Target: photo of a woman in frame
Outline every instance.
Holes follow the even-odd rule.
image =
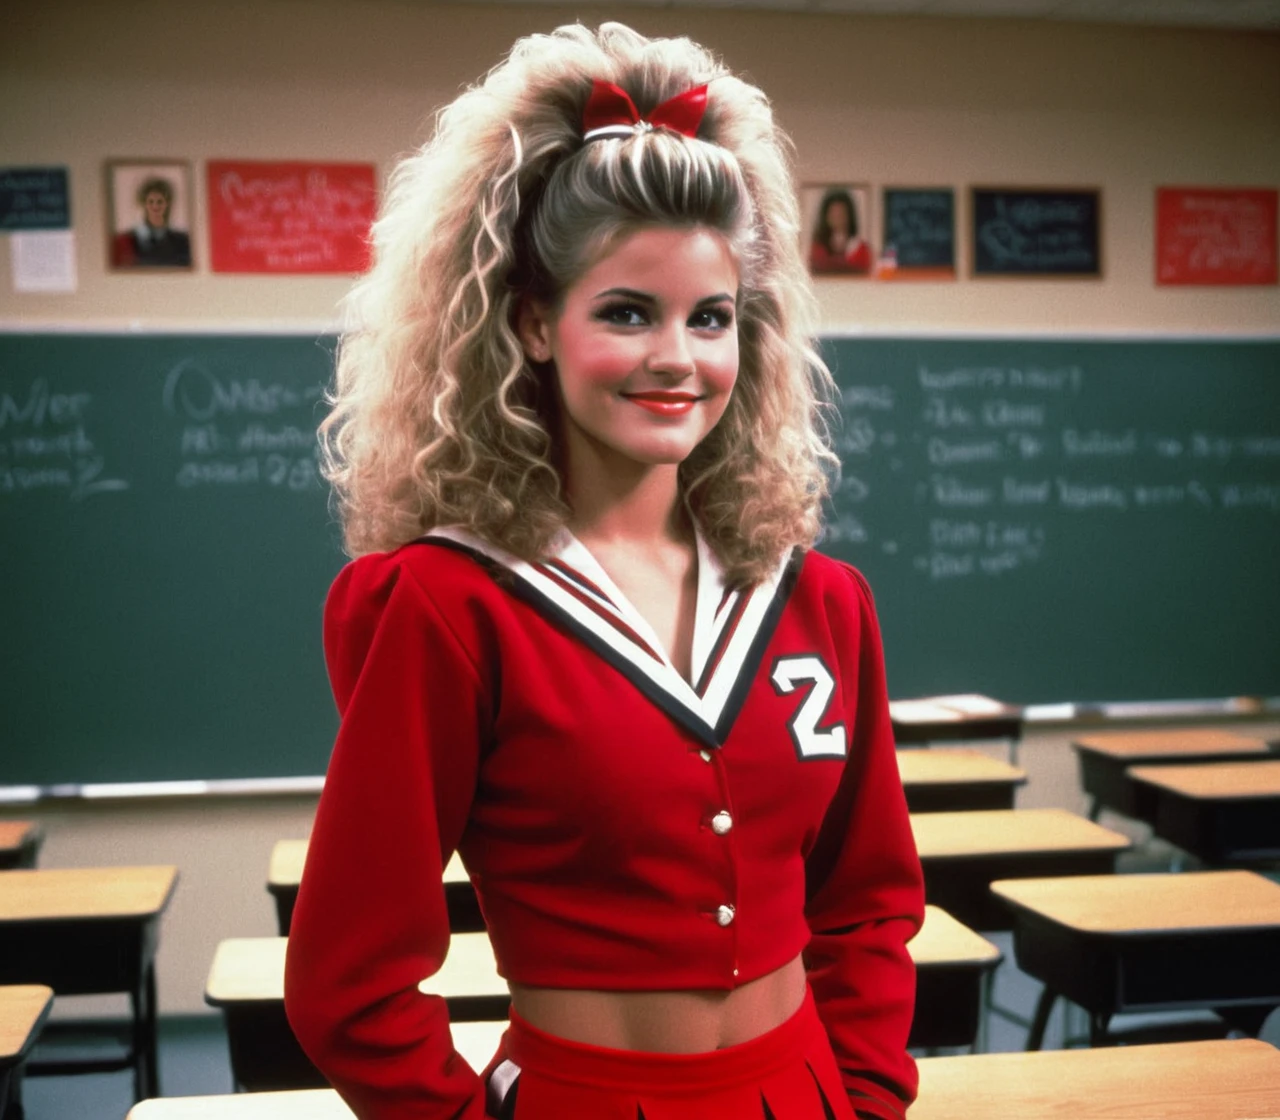
[[[825,190],[821,197],[809,249],[810,270],[815,274],[867,274],[871,271],[872,259],[870,246],[861,234],[859,211],[852,189],[845,187],[832,187]]]

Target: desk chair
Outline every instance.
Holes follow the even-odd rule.
[[[1149,824],[1154,820],[1154,796],[1146,788],[1135,785],[1128,772],[1130,767],[1262,759],[1274,754],[1266,740],[1210,729],[1187,729],[1171,728],[1133,732],[1100,733],[1075,740],[1071,745],[1077,754],[1082,790],[1092,798],[1088,819],[1096,821],[1103,807]]]
[[[276,904],[278,930],[281,936],[288,936],[308,848],[308,841],[303,839],[283,839],[275,844],[270,858],[267,887]],[[481,932],[485,929],[477,898],[459,857],[455,853],[447,864],[443,876],[451,933]]]
[[[155,958],[158,948],[160,919],[170,900],[179,874],[172,866],[152,866],[0,871],[0,984],[35,983],[49,986],[57,996],[112,993],[128,993],[131,1006],[130,1042],[123,1056],[116,1058],[57,1061],[28,1060],[26,1076],[55,1075],[133,1069],[135,1099],[158,1095]]]
[[[932,743],[989,740],[1004,740],[1008,745],[1010,763],[1016,763],[1023,727],[1023,710],[977,693],[912,700],[892,701],[889,706],[891,723],[897,747],[926,746]]]
[[[1016,789],[1028,781],[1024,770],[990,758],[976,750],[941,748],[928,750],[900,749],[896,752],[899,771],[910,813],[926,812],[1013,809]]]
[[[1089,1012],[1091,1045],[1105,1044],[1109,1020],[1117,1013],[1212,1009],[1253,1034],[1280,1000],[1280,885],[1250,871],[1210,871],[1173,874],[1112,875],[995,882],[990,889],[1008,905],[1013,915],[1014,952],[1019,967],[1045,984],[1028,1039],[1027,1049],[1039,1049],[1054,1000],[1062,995]]]
[[[42,830],[36,822],[12,820],[14,821],[0,821],[0,870],[6,870],[35,867],[39,851],[44,838]]]
[[[1280,758],[1259,761],[1134,767],[1127,772],[1139,790],[1148,789],[1154,802],[1153,829],[1157,835],[1206,863],[1217,865],[1269,865],[1280,862]]]
[[[40,985],[19,985],[15,986],[0,986],[0,1117],[6,1114],[11,1091],[20,1077],[23,1063],[51,1009],[54,994],[51,988]]]
[[[919,1098],[909,1111],[910,1120],[1155,1120],[1237,1120],[1275,1117],[1280,1111],[1280,1050],[1254,1039],[1192,1042],[1086,1050],[971,1055],[922,1059],[919,1063]]]
[[[229,938],[218,945],[207,981],[204,1000],[224,1013],[234,1084],[252,1092],[320,1086],[326,1083],[299,1046],[288,1023],[284,1008],[284,972],[287,938]],[[419,986],[422,992],[445,997],[457,1047],[466,1055],[462,1041],[481,1049],[494,1039],[477,1068],[483,1068],[496,1048],[495,1024],[501,1030],[507,1018],[511,994],[498,973],[487,933],[454,934],[442,969]]]

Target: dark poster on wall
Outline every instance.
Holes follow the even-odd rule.
[[[978,276],[1016,276],[1097,277],[1101,275],[1101,220],[1100,191],[1088,189],[972,188],[973,275]]]
[[[43,168],[0,168],[0,232],[63,230],[70,228],[69,178],[67,169],[62,167]]]
[[[883,194],[884,232],[881,259],[882,273],[921,275],[953,276],[955,269],[955,195],[951,188],[885,188]]]

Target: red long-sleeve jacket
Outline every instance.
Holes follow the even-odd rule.
[[[854,569],[815,553],[797,554],[768,581],[745,591],[725,587],[714,557],[701,541],[692,685],[677,674],[644,621],[580,544],[568,537],[562,554],[539,565],[524,564],[461,532],[449,531],[348,565],[335,582],[325,612],[325,651],[342,722],[313,831],[291,932],[286,978],[286,1011],[302,1046],[361,1118],[372,1120],[484,1117],[484,1086],[452,1046],[444,1002],[417,989],[443,962],[450,935],[440,872],[456,848],[478,891],[501,974],[524,985],[617,990],[732,989],[802,957],[856,1114],[878,1120],[900,1118],[916,1091],[916,1073],[906,1048],[914,998],[914,970],[905,945],[923,920],[922,881],[894,755],[879,633],[868,586]]]

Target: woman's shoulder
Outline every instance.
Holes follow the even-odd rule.
[[[493,583],[486,565],[478,553],[451,537],[429,534],[390,550],[365,554],[347,563],[338,574],[329,592],[330,605],[340,599],[372,605],[388,600],[398,586],[407,581],[417,595],[435,600],[454,597],[471,586],[478,588]]]
[[[853,564],[816,550],[810,550],[804,553],[801,578],[817,593],[854,599],[871,607],[873,600],[871,588],[866,576]]]

